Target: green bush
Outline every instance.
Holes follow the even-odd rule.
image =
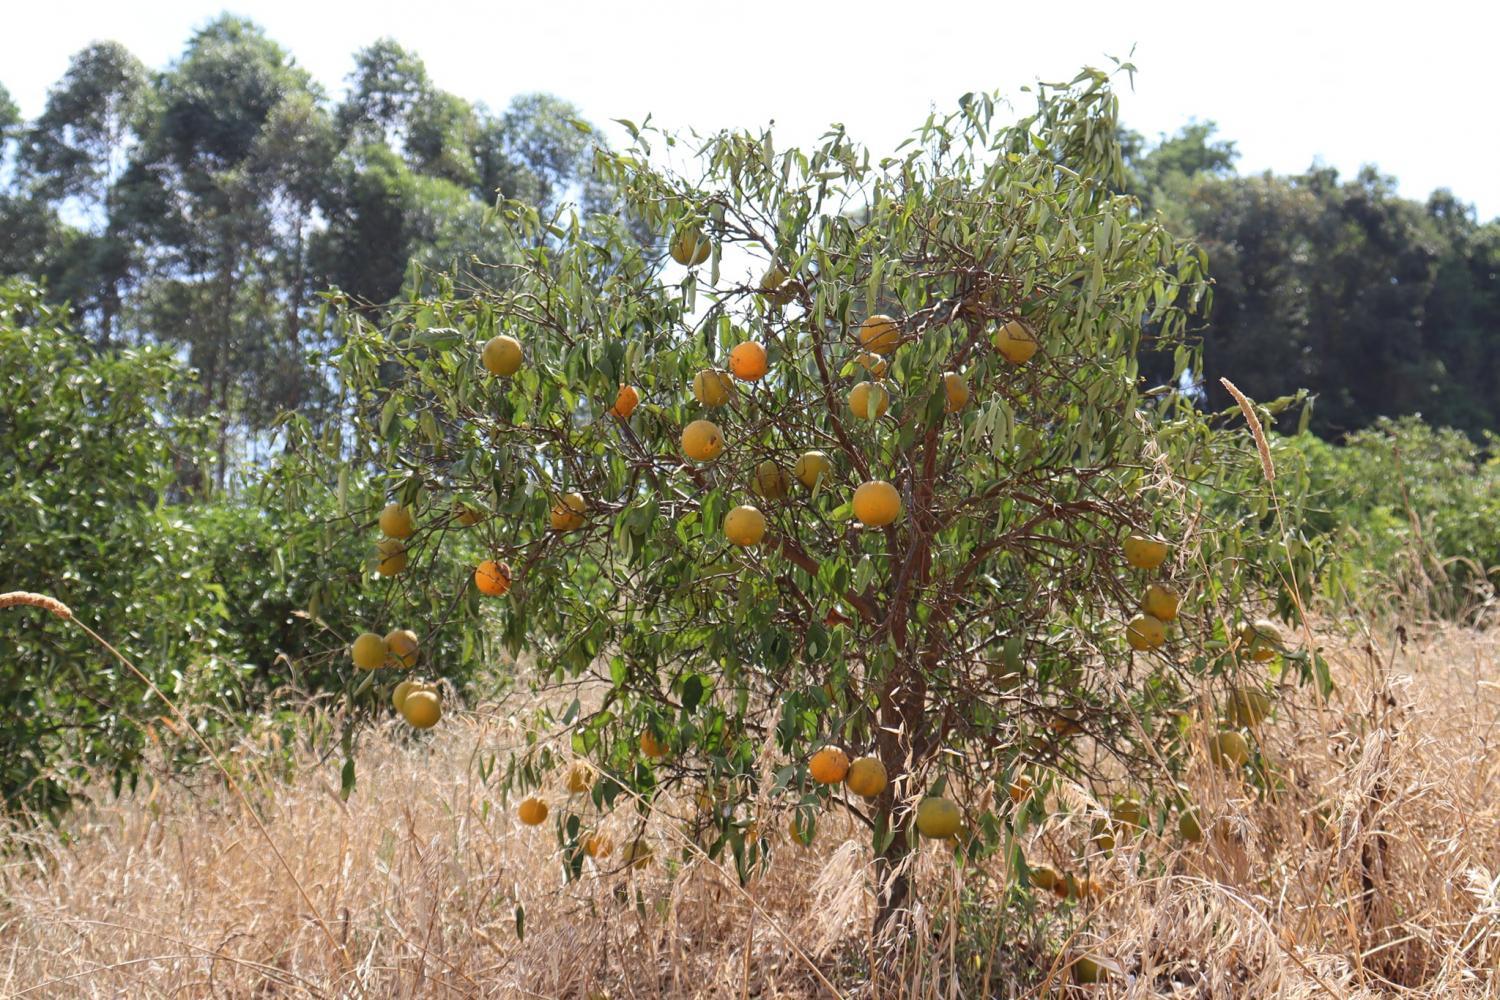
[[[1430,427],[1415,417],[1381,419],[1374,427],[1352,434],[1341,447],[1304,434],[1287,443],[1304,456],[1314,494],[1321,502],[1307,513],[1308,528],[1331,539],[1341,558],[1324,580],[1325,593],[1339,600],[1392,602],[1404,610],[1439,616],[1462,617],[1491,597],[1500,581],[1500,459],[1493,434],[1482,448],[1457,430]]]

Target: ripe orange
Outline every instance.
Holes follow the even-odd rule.
[[[731,400],[736,390],[729,373],[715,369],[703,369],[695,375],[692,388],[695,398],[702,404],[711,408],[722,406]]]
[[[576,761],[569,767],[566,778],[566,786],[571,794],[581,794],[590,790],[593,784],[594,778],[593,769],[585,761]]]
[[[790,489],[790,476],[777,462],[768,459],[757,464],[751,485],[752,489],[757,495],[772,500],[784,499]]]
[[[888,781],[887,771],[882,762],[875,757],[860,757],[850,763],[845,780],[850,791],[867,799],[875,799],[885,788]]]
[[[480,592],[488,596],[502,596],[510,590],[512,579],[512,571],[507,562],[491,560],[485,560],[479,564],[474,573],[474,582]]]
[[[826,483],[831,473],[831,462],[827,454],[821,451],[814,450],[803,453],[796,461],[793,472],[797,479],[805,486],[810,489],[814,487],[820,478]]]
[[[968,403],[970,397],[970,391],[962,375],[956,372],[948,372],[943,375],[945,398],[945,411],[951,414],[960,410]]]
[[[730,511],[726,516],[724,523],[724,532],[727,539],[734,544],[744,548],[758,544],[764,536],[766,525],[765,517],[757,508],[747,505],[741,505]]]
[[[834,784],[844,780],[850,769],[850,761],[842,749],[830,746],[816,751],[809,760],[809,772],[813,780],[821,784]]]
[[[1018,320],[1011,320],[996,330],[992,340],[993,346],[1009,361],[1014,364],[1022,364],[1029,360],[1036,353],[1038,346],[1035,336],[1027,325]]]
[[[408,563],[408,557],[404,543],[400,540],[387,538],[380,540],[377,544],[378,561],[377,572],[383,576],[392,576],[398,574],[404,570]]]
[[[882,379],[889,369],[888,361],[879,354],[871,352],[863,352],[855,357],[855,362],[869,374],[873,379]]]
[[[962,817],[958,806],[950,800],[942,797],[929,796],[919,803],[916,813],[916,828],[922,836],[932,839],[943,839],[955,835],[961,826]]]
[[[877,382],[862,381],[856,384],[851,390],[848,397],[848,404],[853,414],[860,419],[875,420],[886,413],[890,400],[889,393],[883,385]]]
[[[872,480],[862,484],[856,489],[852,504],[855,517],[866,527],[881,527],[893,523],[901,513],[902,505],[899,493],[890,483],[880,480]]]
[[[387,650],[385,639],[376,634],[367,632],[356,637],[351,647],[351,655],[354,665],[361,670],[375,670],[385,665]]]
[[[768,361],[766,349],[757,342],[747,341],[737,345],[730,351],[729,358],[730,369],[735,376],[743,381],[751,382],[758,381],[768,373]]]
[[[584,525],[587,505],[580,493],[569,492],[562,495],[550,510],[549,519],[551,530],[555,532],[566,532],[576,530]]]
[[[416,729],[427,729],[433,727],[441,718],[441,702],[436,692],[429,690],[413,690],[408,692],[400,709],[407,722]]]
[[[1269,619],[1262,618],[1242,625],[1238,631],[1238,637],[1242,646],[1251,660],[1258,662],[1263,662],[1272,659],[1280,649],[1282,642],[1280,631],[1275,622]]]
[[[1147,589],[1142,600],[1141,609],[1145,614],[1164,622],[1172,621],[1178,617],[1180,597],[1176,591],[1163,585],[1152,584]]]
[[[409,538],[414,532],[414,521],[410,511],[406,506],[398,503],[389,503],[382,511],[378,519],[378,524],[381,531],[386,537],[401,539]]]
[[[1142,614],[1134,617],[1127,623],[1126,632],[1127,641],[1131,648],[1137,651],[1145,651],[1159,648],[1165,643],[1166,629],[1162,621],[1152,615]]]
[[[523,800],[518,807],[518,817],[523,824],[533,826],[539,825],[544,822],[548,814],[548,807],[545,802],[533,795]]]
[[[404,704],[407,697],[412,691],[425,689],[421,682],[408,679],[400,682],[395,686],[392,696],[392,704],[398,712],[404,712]]]
[[[689,423],[684,429],[681,436],[681,442],[684,453],[690,460],[705,462],[712,461],[722,453],[724,446],[724,439],[718,427],[710,421],[700,419]]]
[[[622,420],[627,420],[631,415],[640,402],[640,393],[634,386],[622,384],[618,390],[616,399],[608,414]]]
[[[501,335],[493,338],[486,343],[483,349],[481,358],[483,366],[491,373],[498,376],[510,376],[520,369],[523,359],[523,352],[520,343],[513,337]]]
[[[900,339],[900,328],[892,317],[877,313],[864,320],[859,331],[860,344],[868,351],[880,355],[888,354],[897,347]]]
[[[1122,544],[1122,549],[1128,564],[1136,568],[1150,570],[1159,567],[1165,560],[1170,550],[1166,542],[1143,534],[1133,533],[1126,538]]]
[[[586,836],[582,842],[582,848],[587,855],[596,859],[606,857],[612,852],[614,844],[608,834],[601,832],[595,832]]]
[[[683,227],[676,232],[671,241],[669,251],[673,259],[679,264],[686,267],[696,266],[707,260],[712,250],[712,244],[697,227]]]
[[[640,736],[639,745],[642,752],[646,757],[659,760],[665,758],[668,753],[668,748],[662,741],[658,739],[652,731],[646,730]]]
[[[408,669],[415,665],[419,654],[419,638],[413,630],[393,630],[384,637],[390,660],[388,665],[401,668]]]

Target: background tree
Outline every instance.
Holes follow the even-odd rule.
[[[340,377],[364,403],[361,464],[386,468],[391,495],[419,505],[419,525],[406,550],[416,559],[444,545],[472,504],[481,553],[512,567],[510,592],[493,604],[493,628],[512,651],[535,654],[539,682],[583,682],[579,696],[503,771],[513,788],[544,786],[558,725],[599,770],[588,802],[560,809],[556,824],[572,872],[582,870],[587,831],[603,809],[685,787],[708,803],[689,829],[710,854],[752,871],[789,807],[806,834],[824,805],[842,806],[868,825],[878,863],[879,925],[903,927],[923,799],[961,803],[964,852],[996,851],[1030,816],[1004,790],[1031,767],[1095,778],[1108,766],[1144,795],[1147,773],[1186,749],[1176,718],[1194,703],[1198,671],[1235,672],[1225,628],[1289,566],[1272,567],[1260,523],[1219,516],[1224,494],[1243,489],[1254,451],[1209,432],[1184,396],[1142,399],[1134,358],[1145,317],[1172,343],[1202,290],[1199,257],[1117,194],[1116,102],[1103,74],[1086,72],[1068,88],[1040,88],[1036,112],[1010,128],[994,122],[991,98],[967,97],[959,114],[929,122],[905,156],[876,165],[837,128],[818,149],[775,151],[770,135],[720,134],[704,142],[693,182],[649,167],[647,132],[625,154],[601,156],[601,174],[659,239],[643,249],[617,218],[563,226],[557,247],[528,254],[486,295],[431,295],[398,310],[385,330],[350,315]],[[1176,552],[1165,573],[1188,597],[1174,632],[1205,639],[1222,655],[1187,666],[1170,651],[1132,655],[1125,634],[1149,577],[1125,569],[1119,543],[1131,531],[1161,531]],[[807,762],[821,744],[876,760],[889,780],[866,799],[840,791]],[[662,283],[662,249],[698,232],[716,245],[676,286]],[[440,606],[456,581],[407,572],[390,585],[411,606]],[[502,205],[518,246],[534,245],[553,224],[532,205]],[[883,376],[890,409],[860,405],[852,387]],[[645,399],[627,420],[613,415],[622,383]],[[765,785],[756,762],[768,745],[786,765]],[[499,341],[481,367],[478,349],[496,335],[516,338],[525,364]],[[463,605],[487,618],[489,599],[466,587]],[[1193,567],[1233,564],[1238,571],[1200,581]],[[722,267],[733,256],[754,260],[750,275]],[[721,392],[715,367],[738,373]],[[1152,807],[1172,811],[1170,791]]]

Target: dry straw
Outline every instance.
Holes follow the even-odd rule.
[[[1275,471],[1268,443],[1260,421],[1250,400],[1227,378],[1221,378],[1221,383],[1236,401],[1244,416],[1258,448],[1265,477],[1268,482],[1275,482]]]

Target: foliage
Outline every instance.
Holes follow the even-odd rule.
[[[1103,753],[1140,780],[1185,749],[1177,719],[1198,697],[1194,674],[1234,670],[1224,627],[1317,562],[1312,545],[1284,544],[1247,435],[1215,432],[1185,396],[1165,389],[1143,397],[1134,359],[1148,318],[1156,348],[1177,348],[1177,375],[1198,363],[1180,339],[1187,313],[1203,292],[1200,258],[1122,195],[1115,99],[1103,74],[1087,72],[1070,86],[1038,88],[1036,112],[1008,128],[994,122],[992,98],[970,95],[954,115],[929,119],[900,156],[876,163],[836,127],[815,151],[776,150],[770,134],[722,133],[703,141],[692,181],[652,167],[651,146],[680,140],[643,126],[626,154],[600,153],[598,169],[657,238],[644,249],[612,219],[551,217],[522,202],[501,206],[517,246],[534,247],[489,292],[419,297],[377,328],[348,310],[338,377],[351,388],[356,442],[341,431],[327,443],[356,468],[383,467],[392,489],[425,496],[430,519],[414,550],[425,556],[444,545],[453,501],[468,496],[490,516],[477,530],[483,552],[514,566],[514,590],[444,625],[468,632],[477,613],[515,654],[533,654],[545,683],[592,678],[604,695],[536,722],[563,726],[603,775],[587,805],[556,820],[573,871],[592,811],[687,785],[709,800],[693,829],[746,875],[770,843],[751,806],[760,796],[801,804],[804,824],[835,801],[867,822],[881,867],[882,920],[904,906],[912,806],[923,794],[945,792],[964,804],[975,852],[1001,848],[1029,817],[1000,807],[1009,777],[1035,760],[1077,774]],[[1117,546],[1129,530],[1159,531],[1178,547],[1169,571],[1190,597],[1166,654],[1131,655],[1122,635],[1147,579],[1124,568]],[[892,410],[879,421],[857,419],[843,399],[859,376],[856,330],[875,312],[896,316],[903,346],[889,357]],[[805,757],[825,741],[881,758],[893,781],[872,803],[856,803],[807,782]],[[692,400],[693,376],[746,340],[767,348],[772,372],[712,411]],[[792,465],[810,447],[832,456],[830,478],[785,500],[746,488],[760,462]],[[856,485],[881,478],[897,485],[904,509],[892,526],[861,529],[850,507]],[[690,420],[717,421],[728,446],[715,463],[684,462],[677,435]],[[527,363],[511,380],[492,377],[478,365],[479,346],[502,332],[523,342]],[[731,507],[755,502],[770,523],[763,543],[742,550],[725,542],[721,525]],[[686,227],[700,227],[716,244],[711,260],[688,273],[663,263],[668,242]],[[1043,347],[1027,365],[1010,365],[989,344],[1007,320],[1025,320]],[[510,760],[503,777],[514,787],[536,786],[556,756],[544,739]],[[549,511],[568,490],[583,495],[586,514],[578,530],[549,531]],[[451,584],[416,571],[391,585],[441,606]],[[622,382],[638,386],[645,401],[628,423],[606,415]],[[967,406],[946,411],[943,372],[960,372],[973,394]],[[753,762],[768,743],[787,763],[765,785]],[[310,460],[301,479],[327,475]]]
[[[1306,436],[1291,439],[1287,445],[1304,456],[1315,506],[1306,516],[1308,531],[1325,534],[1339,556],[1337,572],[1324,577],[1330,598],[1341,604],[1367,605],[1383,598],[1394,598],[1402,611],[1441,616],[1461,616],[1492,596],[1500,582],[1500,458],[1492,435],[1483,450],[1455,430],[1433,428],[1410,416],[1399,420],[1381,420],[1337,446]]]

